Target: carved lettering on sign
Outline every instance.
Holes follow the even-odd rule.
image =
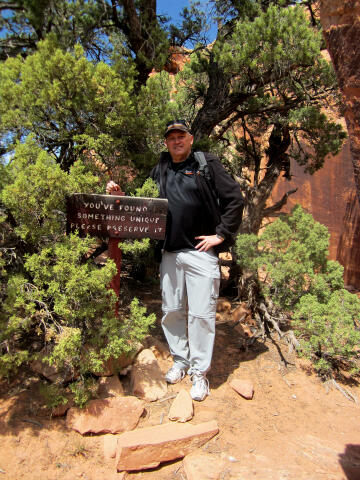
[[[165,234],[167,207],[167,200],[161,199],[106,195],[75,194],[68,197],[67,202],[67,232],[79,231],[80,234],[87,234],[100,237],[135,238],[146,238],[163,239]]]

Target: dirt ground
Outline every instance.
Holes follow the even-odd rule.
[[[325,384],[309,369],[307,364],[288,352],[288,347],[277,340],[255,343],[247,352],[241,349],[241,339],[234,329],[232,320],[223,318],[218,322],[213,364],[209,377],[212,394],[202,403],[194,402],[194,424],[215,419],[219,427],[219,434],[201,448],[225,466],[219,475],[215,476],[211,469],[196,480],[216,479],[236,480],[360,480],[360,437],[359,404],[345,397],[340,391]],[[138,479],[151,480],[187,480],[182,460],[171,462],[152,470],[126,474],[116,473],[114,461],[104,460],[102,436],[91,435],[83,436],[66,428],[65,418],[51,418],[42,405],[38,392],[38,379],[25,373],[10,384],[2,382],[0,397],[0,480],[73,480],[77,479],[92,480]],[[172,398],[146,404],[146,414],[140,419],[139,428],[166,422]],[[229,387],[229,381],[234,378],[248,379],[253,382],[255,394],[252,400],[245,400]],[[151,292],[142,292],[149,311],[159,311],[159,299]],[[183,387],[190,389],[190,382],[187,376],[181,383],[168,388],[168,398]],[[360,386],[356,384],[340,383],[360,400]],[[160,365],[165,370],[171,363],[169,359]],[[160,328],[155,328],[155,334],[161,338]],[[121,377],[126,389],[128,378]]]

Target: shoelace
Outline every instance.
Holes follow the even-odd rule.
[[[208,395],[210,393],[209,382],[209,381],[205,376],[201,374],[193,373],[191,376],[191,380],[193,384],[197,381],[199,381],[203,380],[205,383]]]

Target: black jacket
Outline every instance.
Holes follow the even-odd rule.
[[[226,171],[217,156],[210,153],[204,152],[208,167],[209,175],[207,176],[198,172],[198,162],[195,160],[193,152],[188,159],[188,163],[194,168],[197,173],[195,177],[196,184],[203,202],[206,207],[206,213],[207,217],[205,222],[209,231],[202,234],[212,234],[216,233],[226,240],[216,248],[217,252],[227,250],[233,239],[241,222],[244,200],[239,185]],[[150,174],[151,178],[158,184],[161,198],[167,198],[166,187],[166,182],[169,169],[171,165],[171,155],[167,152],[162,152],[159,163],[153,168]]]

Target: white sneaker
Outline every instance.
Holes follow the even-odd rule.
[[[185,376],[186,374],[185,370],[179,368],[175,366],[172,366],[168,371],[165,376],[165,379],[168,383],[173,384],[180,382]]]
[[[206,397],[206,396],[210,394],[209,383],[208,379],[202,374],[200,373],[194,373],[191,377],[191,378],[193,385],[190,391],[190,394],[193,400],[198,401],[203,401]]]

